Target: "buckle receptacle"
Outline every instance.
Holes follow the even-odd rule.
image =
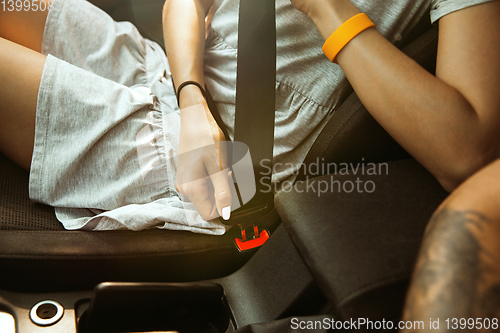
[[[240,225],[241,231],[241,238],[235,238],[235,244],[239,251],[241,252],[249,250],[254,249],[261,246],[268,240],[270,235],[268,230],[264,229],[260,230],[258,226],[252,224],[244,226]]]

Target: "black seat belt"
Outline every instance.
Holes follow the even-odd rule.
[[[236,101],[234,140],[245,143],[249,148],[251,154],[254,170],[257,190],[255,195],[248,205],[254,207],[266,203],[270,196],[264,192],[269,192],[271,180],[266,168],[261,165],[272,167],[274,135],[275,103],[276,61],[275,0],[240,0],[238,35],[238,55]]]
[[[246,203],[241,201],[242,207],[232,212],[230,220],[224,223],[238,224],[242,227],[243,237],[245,239],[245,229],[249,225],[254,237],[258,237],[252,225],[257,219],[272,210],[274,203],[274,196],[271,187],[271,175],[268,171],[272,168],[274,137],[275,99],[276,65],[276,41],[275,0],[240,0],[238,31],[238,53],[235,120],[234,131],[234,141],[245,143],[248,147],[251,155],[256,185],[256,192],[253,198]],[[237,161],[242,158],[240,150],[234,149],[232,156],[232,162]]]

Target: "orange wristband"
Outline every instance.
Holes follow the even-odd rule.
[[[360,33],[370,27],[374,27],[375,25],[368,17],[365,13],[361,13],[352,17],[343,23],[340,27],[335,30],[325,42],[322,48],[322,50],[329,60],[336,63],[335,59],[337,55],[345,46],[351,40]]]

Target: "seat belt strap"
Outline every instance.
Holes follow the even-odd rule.
[[[273,205],[273,194],[271,190],[271,175],[268,171],[272,168],[274,133],[275,104],[276,60],[276,34],[275,11],[275,0],[240,0],[238,32],[238,50],[236,100],[234,135],[234,140],[245,143],[248,147],[251,155],[256,184],[256,195],[239,210],[253,208],[264,205]],[[232,155],[233,161],[239,160],[242,156]],[[238,209],[231,216],[238,216]]]

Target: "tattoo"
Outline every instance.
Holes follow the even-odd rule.
[[[440,318],[442,322],[448,318],[498,318],[500,314],[500,254],[489,252],[482,243],[480,235],[489,232],[492,223],[490,219],[476,211],[458,211],[444,207],[432,217],[426,232],[415,270],[405,309],[405,320],[427,320]]]

